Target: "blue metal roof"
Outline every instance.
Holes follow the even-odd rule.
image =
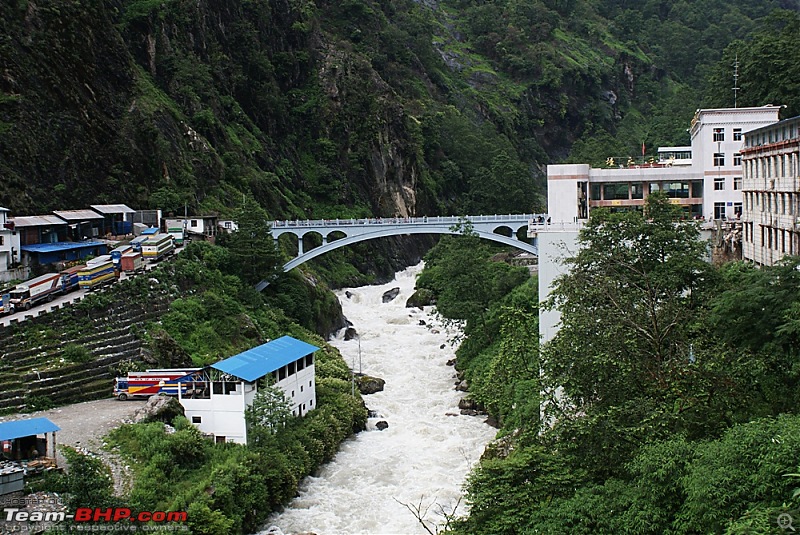
[[[83,242],[63,242],[45,243],[26,245],[20,246],[21,250],[28,252],[45,253],[74,250],[102,246],[106,246],[106,243],[98,241],[85,241]]]
[[[215,369],[247,381],[252,382],[276,370],[289,363],[318,350],[320,348],[288,336],[284,336],[277,339],[211,365]]]
[[[0,424],[0,440],[8,440],[57,431],[61,429],[47,418],[34,418],[29,419],[5,422]]]
[[[141,234],[144,235],[154,235],[159,233],[159,229],[155,227],[152,227],[142,230]]]

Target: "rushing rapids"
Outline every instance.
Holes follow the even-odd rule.
[[[465,477],[495,433],[482,417],[460,415],[458,403],[463,394],[454,390],[455,371],[445,363],[454,356],[454,349],[448,341],[448,333],[429,309],[405,308],[406,299],[412,294],[419,265],[398,273],[395,281],[384,285],[353,288],[338,292],[345,314],[360,336],[345,342],[342,333],[332,341],[355,371],[386,379],[385,391],[363,397],[367,405],[377,416],[369,419],[368,430],[345,442],[334,460],[301,484],[299,494],[283,512],[271,517],[262,533],[371,534],[426,534],[419,518],[423,519],[431,530],[444,521],[443,514],[465,513],[465,505],[460,499]],[[382,303],[383,292],[400,287],[400,293],[390,302]],[[382,431],[375,428],[378,421],[388,422],[388,428]]]

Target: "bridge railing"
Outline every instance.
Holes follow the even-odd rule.
[[[471,223],[518,222],[532,222],[536,224],[545,224],[549,219],[547,214],[508,214],[503,215],[455,216],[441,216],[401,218],[402,217],[381,218],[322,219],[318,220],[275,220],[272,224],[272,228],[319,227],[335,227],[340,226],[344,227],[358,225],[409,225],[432,224],[438,225],[445,224]]]

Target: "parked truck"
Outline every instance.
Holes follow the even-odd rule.
[[[10,293],[10,302],[13,306],[15,311],[28,310],[33,306],[43,301],[50,301],[56,293],[61,292],[61,275],[58,273],[48,273],[17,285]]]
[[[61,278],[60,283],[61,288],[59,292],[64,294],[68,293],[79,288],[79,272],[87,266],[84,265],[79,265],[63,270],[60,274]]]
[[[141,252],[131,251],[122,255],[120,261],[121,271],[128,273],[140,272],[144,267]]]
[[[142,254],[143,258],[152,262],[156,262],[167,256],[172,254],[175,248],[173,237],[169,234],[158,234],[148,238],[148,240],[142,243]]]
[[[10,302],[10,294],[12,287],[0,289],[0,315],[5,314],[12,312],[12,306]]]
[[[91,290],[103,285],[115,281],[118,275],[110,255],[104,255],[88,261],[85,267],[78,272],[79,283],[79,287]]]
[[[129,398],[138,397],[148,397],[153,395],[162,394],[173,396],[177,396],[180,387],[182,393],[186,393],[187,383],[178,380],[202,369],[200,368],[181,368],[179,369],[153,369],[136,372],[129,372],[126,377],[116,377],[114,385],[114,396],[119,400],[123,401]]]

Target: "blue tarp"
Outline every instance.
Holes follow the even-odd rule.
[[[252,382],[286,365],[318,350],[320,348],[288,336],[282,337],[219,362],[210,366],[215,369],[247,381]]]
[[[29,436],[42,434],[57,431],[61,429],[47,418],[35,418],[29,419],[0,423],[0,440],[10,440]]]

